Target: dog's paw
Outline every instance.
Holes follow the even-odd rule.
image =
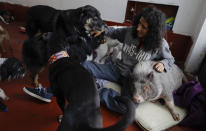
[[[61,123],[63,116],[64,115],[59,115],[57,119],[58,122]]]

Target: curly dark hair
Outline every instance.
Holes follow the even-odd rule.
[[[165,19],[166,21],[165,14],[163,13],[159,10],[154,7],[154,6],[151,5],[144,9],[135,17],[133,25],[133,37],[137,37],[137,30],[136,30],[139,23],[140,18],[142,17],[147,21],[149,30],[148,31],[148,32],[144,39],[142,47],[145,51],[148,51],[152,49],[157,49],[161,46],[162,38],[164,37],[166,30],[166,26]]]

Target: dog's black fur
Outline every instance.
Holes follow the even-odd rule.
[[[0,59],[2,62],[0,65],[0,80],[4,81],[5,80],[10,80],[19,78],[23,78],[25,74],[25,70],[23,65],[21,61],[20,61],[16,58],[12,57],[14,58],[0,58]]]
[[[35,85],[36,87],[39,84],[34,82],[35,76],[41,71],[43,67],[47,66],[48,62],[47,48],[48,39],[50,34],[43,34],[38,36],[30,38],[29,39],[24,41],[22,48],[22,57],[23,61],[30,73],[31,78],[32,78]]]
[[[30,8],[27,17],[27,34],[31,37],[25,41],[23,46],[22,53],[23,58],[24,62],[30,71],[32,79],[34,80],[34,76],[38,73],[43,66],[46,66],[48,59],[47,55],[44,55],[46,51],[45,45],[47,42],[46,40],[40,39],[43,35],[42,34],[38,36],[34,36],[37,32],[38,29],[41,32],[53,31],[52,23],[56,29],[55,24],[56,20],[61,13],[61,17],[62,16],[64,24],[64,28],[67,35],[68,36],[66,41],[70,41],[65,43],[64,47],[73,58],[75,58],[80,62],[86,59],[87,55],[91,55],[94,49],[100,45],[91,41],[95,39],[88,33],[93,30],[102,31],[106,25],[104,23],[100,16],[100,14],[97,9],[89,5],[81,7],[76,9],[70,10],[60,11],[48,6],[38,5]],[[104,36],[103,33],[97,38],[95,38],[100,43]],[[36,86],[38,85],[37,82],[34,82]],[[47,28],[45,25],[48,25],[48,30]],[[42,46],[41,43],[45,43]]]
[[[22,49],[22,57],[23,61],[30,73],[30,75],[33,81],[34,86],[38,86],[38,81],[36,84],[35,79],[36,75],[38,75],[41,69],[47,66],[49,57],[47,53],[47,44],[52,34],[53,33],[49,33],[45,34],[33,37],[28,39],[24,41]],[[87,57],[87,55],[91,55],[94,49],[98,47],[100,45],[97,43],[101,43],[101,41],[104,37],[104,33],[101,34],[101,35],[95,38],[84,37],[77,35],[76,34],[66,38],[66,41],[62,48],[65,48],[69,55],[73,57],[76,61],[80,62],[85,61],[85,60]],[[98,42],[93,42],[94,40],[94,39]]]
[[[134,118],[135,108],[134,104],[130,100],[126,98],[120,97],[119,100],[124,102],[128,107],[128,111],[123,117],[123,119],[118,122],[114,125],[106,128],[102,128],[102,118],[100,110],[100,102],[97,89],[95,85],[95,82],[92,75],[86,69],[82,67],[79,60],[77,60],[71,53],[71,56],[60,59],[49,65],[49,76],[50,86],[59,106],[64,113],[62,121],[59,127],[58,126],[58,131],[67,131],[65,130],[74,131],[80,131],[84,130],[91,131],[95,131],[99,130],[106,131],[122,131],[126,128],[132,123]],[[68,37],[65,31],[65,25],[64,18],[60,15],[58,19],[56,24],[57,28],[53,34],[47,45],[48,45],[48,52],[50,56],[58,52],[67,49],[64,47],[68,47],[71,52],[73,52],[72,43],[77,47],[81,47],[84,43],[86,47],[92,42],[99,44],[101,36],[90,39],[91,41],[84,42],[79,35],[80,41],[76,41],[77,38],[73,36]],[[65,110],[65,99],[69,102]],[[73,37],[76,42],[71,42]],[[84,51],[86,54],[91,51]],[[80,48],[76,48],[75,47],[76,51]],[[69,46],[65,46],[69,44]]]
[[[68,11],[65,11],[61,13],[63,16],[64,22],[65,22],[63,26],[64,26],[64,30],[67,35],[72,35],[75,33],[73,32],[83,35],[88,35],[88,37],[92,37],[90,35],[90,31],[102,31],[106,26],[106,25],[102,19],[101,20],[101,15],[99,11],[97,9],[90,5],[85,5],[87,6],[79,7],[79,8]],[[55,23],[54,26],[56,25]],[[54,28],[56,28],[55,26]]]
[[[63,13],[64,15],[65,23],[66,21],[65,27],[68,32],[66,33],[69,35],[73,34],[74,32],[78,32],[82,33],[82,32],[86,31],[84,27],[85,25],[85,23],[89,22],[92,24],[88,24],[87,28],[87,31],[90,31],[90,29],[101,30],[97,27],[101,27],[101,26],[103,23],[102,19],[100,19],[100,15],[99,11],[95,8],[89,5],[84,6],[76,9],[62,10],[58,10],[49,6],[41,5],[37,5],[30,8],[27,14],[26,29],[26,33],[27,33],[29,37],[31,37],[35,36],[38,32],[42,33],[53,32],[53,29],[55,25],[57,17],[58,17],[59,13]],[[89,20],[88,22],[88,18],[91,18],[90,22]],[[95,28],[93,27],[95,24]]]
[[[30,38],[36,35],[38,32],[43,33],[52,32],[53,30],[53,23],[55,20],[55,18],[58,14],[59,10],[57,10],[49,6],[43,5],[38,5],[30,7],[27,13],[26,22],[26,32],[27,34]]]

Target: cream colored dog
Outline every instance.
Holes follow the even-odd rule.
[[[2,52],[4,52],[2,53],[6,52],[6,51],[3,45],[3,41],[5,40],[9,40],[9,35],[7,30],[5,30],[0,24],[0,52],[1,50],[0,55],[1,58]]]
[[[4,100],[9,100],[9,97],[5,94],[4,90],[0,88],[0,98]]]
[[[110,56],[111,56],[112,60],[112,61],[116,60],[117,57],[121,59],[120,53],[123,45],[122,43],[115,39],[113,39],[109,37],[105,37],[105,43],[102,44],[95,50],[96,54],[96,59],[95,57],[94,61],[101,64],[104,64],[107,57]]]

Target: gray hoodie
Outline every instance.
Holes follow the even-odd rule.
[[[170,68],[173,64],[175,60],[171,53],[170,49],[169,51],[169,46],[166,40],[164,39],[162,40],[162,44],[160,48],[157,50],[158,49],[148,51],[146,52],[141,49],[137,49],[137,47],[139,43],[137,38],[133,38],[132,35],[132,27],[122,28],[115,29],[111,27],[110,27],[105,30],[106,34],[107,35],[115,39],[117,39],[121,42],[123,43],[122,53],[121,60],[117,60],[116,63],[115,63],[118,68],[123,76],[128,76],[131,71],[132,73],[132,71],[134,67],[139,61],[150,60],[159,61],[163,63],[165,68],[165,71],[169,70]]]

